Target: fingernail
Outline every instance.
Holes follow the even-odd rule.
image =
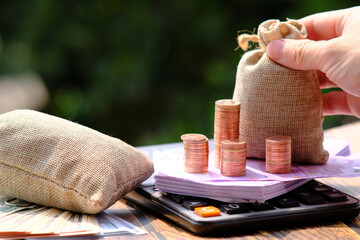
[[[273,60],[277,60],[281,59],[282,55],[283,55],[285,42],[284,40],[273,40],[268,44],[266,49],[266,53],[269,58]]]

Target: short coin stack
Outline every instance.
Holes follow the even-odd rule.
[[[239,139],[239,127],[240,107],[240,103],[236,101],[228,99],[223,100],[219,100],[215,102],[215,110],[214,133],[214,157],[215,167],[220,168],[221,154],[221,141],[225,140],[234,139]]]
[[[291,172],[291,137],[285,136],[275,136],[266,139],[266,171],[272,173],[287,173]]]
[[[208,139],[205,135],[192,133],[190,134],[184,134],[180,137],[183,141],[184,147],[184,171],[190,173],[206,173],[208,170],[209,145]]]
[[[242,141],[237,139],[238,140],[225,140],[221,142],[221,165],[220,169],[221,171],[221,175],[226,176],[233,177],[244,176],[246,173],[246,159],[247,153],[246,144],[247,143]]]

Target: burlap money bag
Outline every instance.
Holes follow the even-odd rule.
[[[247,142],[247,152],[249,158],[265,159],[265,139],[272,136],[279,135],[290,136],[292,147],[292,160],[300,163],[323,164],[328,161],[328,152],[323,149],[323,132],[322,125],[323,119],[321,91],[315,71],[297,71],[282,66],[270,60],[265,53],[266,46],[270,41],[283,38],[304,39],[308,36],[304,25],[294,20],[283,22],[276,20],[269,20],[260,24],[257,35],[245,35],[239,36],[238,40],[240,47],[247,47],[247,41],[259,41],[260,49],[249,51],[243,55],[238,65],[236,78],[236,82],[233,99],[241,102],[240,119],[240,139]]]
[[[141,152],[120,140],[64,119],[31,110],[17,110],[0,115],[0,195],[5,195],[22,199],[42,205],[60,208],[78,212],[94,214],[108,208],[124,195],[133,189],[153,173],[153,162]]]

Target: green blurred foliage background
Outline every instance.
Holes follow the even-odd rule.
[[[127,1],[105,0],[86,1],[38,0],[20,1],[0,1],[0,34],[1,38],[0,65],[0,75],[34,72],[41,76],[50,94],[46,108],[42,111],[74,121],[123,140],[133,145],[141,145],[180,141],[179,136],[184,133],[195,132],[206,134],[209,138],[213,138],[213,125],[214,103],[216,99],[232,98],[237,64],[243,52],[235,51],[237,32],[243,30],[253,31],[262,21],[272,18],[284,20],[288,18],[297,19],[310,14],[355,6],[359,1],[317,0],[230,0],[226,1],[220,0]],[[336,126],[356,119],[352,117],[335,116],[325,118],[324,128]]]

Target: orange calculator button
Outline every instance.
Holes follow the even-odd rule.
[[[204,217],[220,216],[220,210],[218,208],[211,206],[205,206],[201,207],[196,207],[194,210],[196,214],[201,216]]]

